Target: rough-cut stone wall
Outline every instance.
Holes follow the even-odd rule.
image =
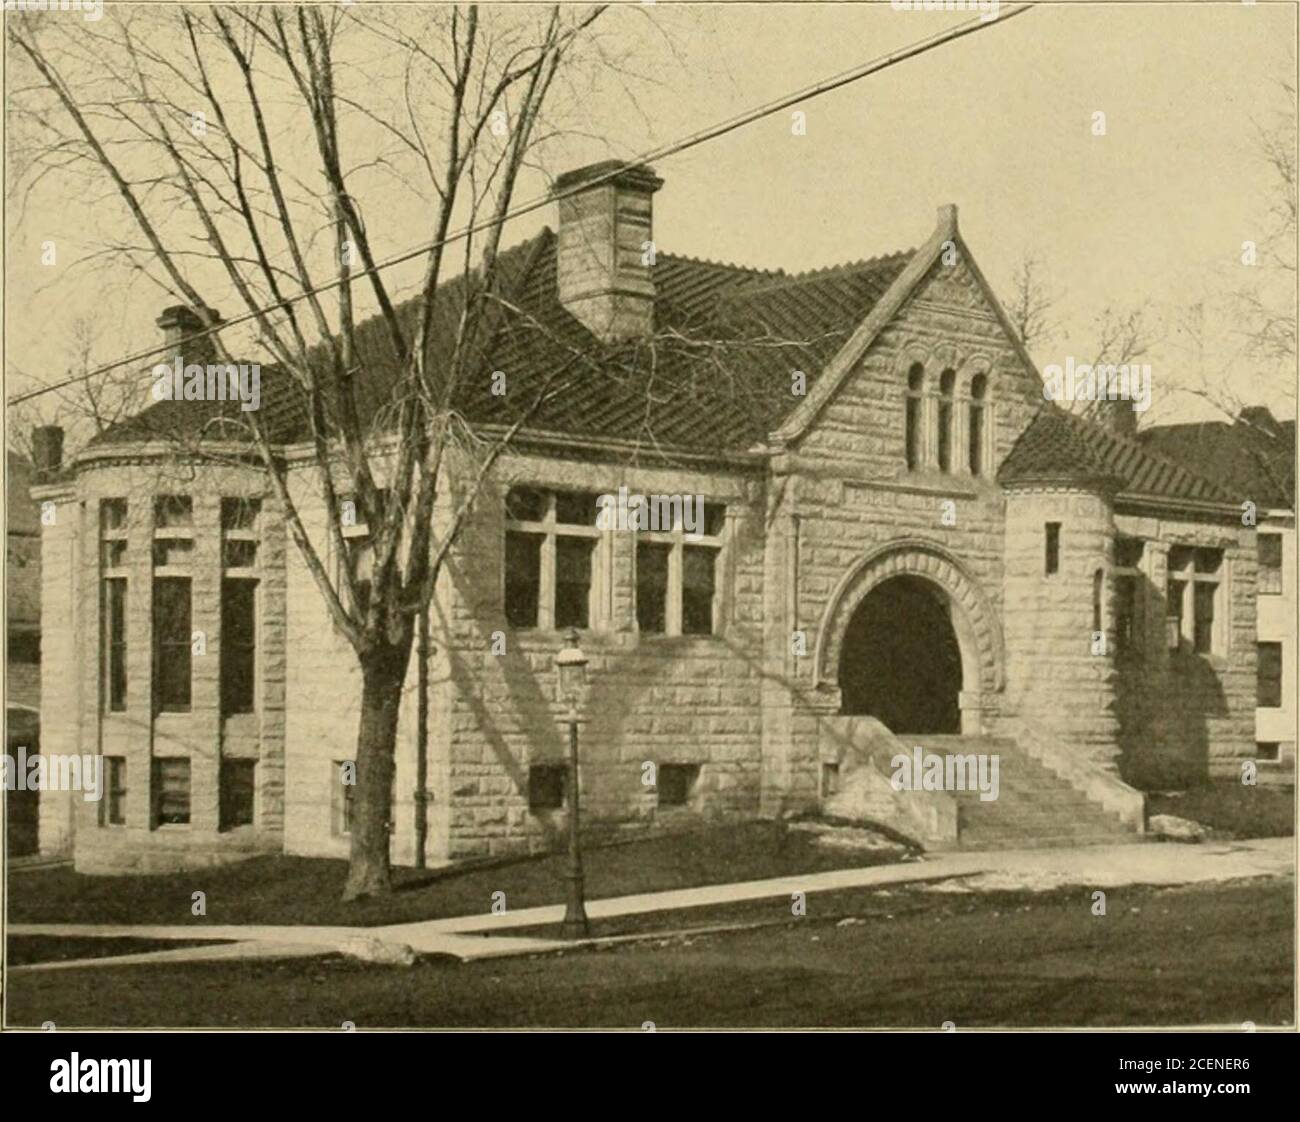
[[[42,608],[41,661],[43,688],[41,694],[41,752],[73,755],[97,750],[92,746],[82,748],[80,732],[79,674],[77,670],[85,653],[82,646],[77,579],[81,505],[70,493],[49,489],[40,493],[54,504],[53,520],[42,527],[40,542],[40,568]],[[39,802],[39,847],[44,855],[69,854],[73,843],[72,803],[67,793],[42,791]]]
[[[604,592],[594,626],[580,636],[590,661],[581,735],[581,796],[585,821],[594,828],[670,826],[714,816],[758,813],[760,781],[760,634],[763,556],[761,494],[742,476],[687,470],[634,469],[515,456],[501,463],[495,484],[484,493],[450,561],[434,637],[447,657],[445,761],[439,766],[451,787],[439,797],[450,802],[446,843],[448,856],[460,857],[553,846],[564,823],[560,812],[533,813],[528,808],[528,767],[563,762],[568,748],[553,659],[565,643],[562,631],[512,629],[503,612],[504,495],[512,481],[549,489],[615,494],[623,484],[634,494],[700,494],[727,507],[726,544],[716,572],[717,592],[725,611],[720,632],[709,636],[641,636],[636,629],[634,560],[636,535],[626,529],[605,531],[595,556]],[[697,764],[701,770],[689,806],[659,809],[656,789],[642,782],[644,763]],[[504,639],[505,655],[492,654],[494,631]]]
[[[324,598],[297,549],[291,542],[286,553],[287,591],[287,688],[291,703],[286,727],[285,760],[290,781],[285,794],[284,850],[292,855],[348,857],[351,838],[339,830],[343,789],[337,762],[355,759],[361,700],[361,676],[356,654],[346,638],[335,629]],[[392,859],[401,865],[414,862],[416,669],[414,653],[404,689],[395,756]],[[338,560],[330,543],[317,472],[313,466],[303,466],[290,474],[290,492],[307,532],[332,581],[338,582]],[[438,796],[430,815],[436,817],[446,790],[431,782]],[[437,730],[440,708],[434,703],[430,728]],[[342,495],[349,491],[341,475],[335,483]],[[431,834],[429,854],[439,853]]]
[[[76,551],[73,639],[63,639],[63,620],[51,628],[50,665],[77,683],[55,686],[50,708],[67,706],[64,716],[51,722],[54,740],[43,742],[44,752],[100,753],[126,759],[126,823],[122,826],[99,825],[99,804],[74,795],[76,869],[85,872],[158,871],[206,865],[281,848],[283,789],[284,664],[283,617],[283,518],[268,499],[261,518],[257,712],[223,722],[219,712],[221,537],[221,497],[261,496],[265,482],[259,471],[202,465],[141,463],[97,466],[81,472],[76,487],[78,517],[74,544],[60,532],[47,539],[55,586],[67,577],[60,570],[68,544]],[[152,714],[152,592],[153,498],[161,494],[190,495],[193,503],[193,550],[189,563],[192,631],[203,633],[207,651],[193,654],[190,712]],[[125,712],[108,713],[103,691],[100,543],[100,507],[111,497],[128,501],[127,592],[127,691]],[[190,759],[190,824],[152,828],[150,811],[151,759],[162,755]],[[254,826],[219,832],[219,771],[222,754],[257,759]]]
[[[1139,656],[1120,661],[1117,688],[1123,773],[1133,782],[1146,787],[1174,786],[1215,776],[1239,776],[1241,759],[1253,758],[1256,687],[1256,555],[1254,531],[1240,526],[1231,515],[1200,519],[1159,516],[1121,508],[1115,522],[1121,535],[1145,538],[1142,589],[1142,646]],[[1166,640],[1166,596],[1169,549],[1180,544],[1223,549],[1220,585],[1216,598],[1215,650],[1198,655],[1184,643],[1179,651],[1171,651]]]
[[[1066,749],[1109,769],[1117,756],[1113,642],[1094,642],[1094,597],[1097,574],[1101,573],[1100,629],[1113,635],[1108,604],[1110,582],[1106,578],[1114,527],[1109,497],[1093,489],[1047,485],[1014,489],[1007,496],[1004,594],[1010,607],[1005,618],[1008,664],[1005,715],[1025,720]],[[1046,572],[1046,524],[1059,523],[1058,570]]]
[[[827,620],[827,608],[838,582],[863,555],[892,541],[920,537],[949,551],[972,577],[995,617],[1002,613],[1003,502],[994,480],[998,466],[1042,403],[1041,384],[1023,362],[969,268],[960,261],[950,266],[939,261],[864,355],[840,389],[777,469],[786,473],[773,487],[765,573],[767,614],[764,730],[765,808],[770,811],[813,804],[818,797],[817,716],[840,710],[833,666],[830,680],[813,691],[814,650]],[[926,374],[922,462],[909,471],[905,452],[905,407],[908,372],[919,361]],[[983,471],[975,477],[968,466],[967,423],[971,380],[982,372],[988,379]],[[956,371],[951,470],[941,471],[936,440],[939,379],[948,367]],[[966,697],[973,708],[996,710],[997,696]],[[791,635],[804,632],[806,657],[793,654]],[[978,683],[963,683],[963,693],[981,690]]]
[[[1279,537],[1283,552],[1281,589],[1278,593],[1261,595],[1257,601],[1259,642],[1277,642],[1282,648],[1282,703],[1279,707],[1256,708],[1255,743],[1277,743],[1279,747],[1277,763],[1260,761],[1260,772],[1271,779],[1294,782],[1296,760],[1298,675],[1296,633],[1297,603],[1297,542],[1293,516],[1272,516],[1261,522],[1259,535],[1261,539],[1267,531]]]

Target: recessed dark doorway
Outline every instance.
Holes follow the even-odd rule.
[[[960,728],[959,694],[962,687],[961,653],[951,619],[948,598],[939,587],[921,578],[906,575],[889,578],[872,590],[858,606],[848,626],[841,649],[839,680],[844,715],[873,715],[895,733],[959,734]]]

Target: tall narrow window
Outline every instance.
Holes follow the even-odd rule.
[[[1171,577],[1166,584],[1166,629],[1167,645],[1170,650],[1178,650],[1181,644],[1187,582]]]
[[[1218,635],[1228,635],[1227,627],[1216,626],[1217,604],[1223,558],[1222,550],[1208,547],[1174,546],[1169,551],[1167,591],[1169,642],[1171,650],[1186,641],[1197,654],[1214,653],[1223,641]],[[1192,586],[1191,603],[1187,603],[1187,585]]]
[[[1092,599],[1093,631],[1098,633],[1103,631],[1103,615],[1104,571],[1098,568],[1094,573]]]
[[[1045,526],[1045,574],[1050,575],[1056,574],[1059,570],[1060,554],[1060,536],[1061,522],[1047,522]]]
[[[113,712],[122,712],[126,710],[127,681],[126,597],[127,580],[123,577],[110,577],[103,582],[104,592],[104,627],[103,648],[105,660],[105,690],[108,711]]]
[[[254,712],[256,689],[256,606],[257,582],[253,580],[227,578],[222,581],[220,660],[221,716]]]
[[[683,522],[688,520],[686,507],[670,531],[637,530],[637,611],[638,629],[645,634],[710,635],[717,629],[717,577],[726,524],[726,506],[704,502],[702,516],[694,531],[686,532]],[[693,510],[696,499],[688,499]]]
[[[969,470],[974,477],[984,474],[984,428],[987,387],[987,376],[980,372],[971,380],[968,433],[969,447]]]
[[[225,498],[222,502],[222,541],[223,575],[221,590],[220,678],[221,713],[223,717],[254,712],[256,707],[256,615],[258,584],[258,530],[260,505],[257,499]]]
[[[922,364],[913,364],[909,372],[907,390],[905,401],[905,447],[906,465],[909,470],[914,470],[921,464],[922,450],[923,400],[924,372]]]
[[[123,499],[106,499],[101,501],[100,514],[102,585],[102,629],[101,638],[103,694],[105,706],[109,712],[125,712],[127,697],[127,653],[126,612],[128,579],[127,560],[127,501]]]
[[[1135,538],[1117,538],[1115,545],[1115,557],[1113,571],[1115,586],[1115,641],[1117,653],[1140,655],[1143,648],[1144,618],[1144,602],[1142,562],[1145,541]]]
[[[538,626],[541,573],[541,551],[544,535],[507,530],[505,545],[505,614],[510,626],[518,628],[534,628]]]
[[[1213,649],[1214,622],[1217,585],[1197,582],[1195,586],[1195,623],[1193,636],[1194,650],[1198,653],[1210,653]]]
[[[951,472],[953,465],[953,424],[954,420],[953,399],[955,380],[955,371],[948,369],[941,374],[938,408],[938,454],[940,471]]]
[[[155,577],[153,584],[153,653],[155,710],[165,712],[188,712],[191,704],[191,582],[189,577]]]
[[[255,777],[256,761],[248,759],[222,759],[220,765],[219,788],[219,829],[226,830],[253,824],[255,804]]]
[[[191,496],[161,494],[154,499],[153,584],[152,622],[153,626],[153,707],[155,712],[187,712],[191,706],[191,591],[190,568],[193,540],[193,513]]]
[[[1280,534],[1260,532],[1257,537],[1258,553],[1258,594],[1263,595],[1280,595],[1282,591],[1283,540]]]
[[[1282,644],[1277,642],[1262,642],[1257,644],[1257,706],[1261,708],[1279,708],[1282,704],[1282,677],[1283,661]]]
[[[151,777],[152,781],[152,820],[154,827],[170,825],[188,825],[190,821],[190,760],[186,758],[155,757],[152,761]]]
[[[713,611],[714,605],[716,550],[705,547],[685,546],[683,554],[682,630],[684,634],[711,634],[714,629]]]
[[[637,597],[636,604],[638,628],[642,633],[661,634],[667,630],[667,606],[669,561],[671,545],[648,542],[638,542],[636,554],[637,576]]]

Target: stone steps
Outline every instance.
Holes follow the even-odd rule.
[[[1139,839],[1120,819],[1020,749],[1012,739],[1006,737],[900,736],[909,748],[918,744],[925,752],[943,755],[995,755],[999,757],[998,798],[983,801],[978,790],[948,792],[958,803],[958,841],[962,849],[1024,848],[1117,843]]]

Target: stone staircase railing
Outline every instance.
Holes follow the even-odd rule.
[[[896,790],[891,783],[892,767],[890,761],[897,755],[911,756],[911,749],[878,720],[868,716],[836,716],[821,720],[819,751],[821,762],[838,764],[838,791],[822,800],[823,814],[852,821],[866,820],[885,823],[928,849],[954,848],[958,842],[958,803],[954,797],[942,791]]]
[[[1086,758],[1075,755],[1061,749],[1053,738],[1024,719],[1017,717],[1005,717],[997,722],[998,734],[1012,737],[1022,751],[1110,813],[1116,815],[1124,825],[1138,834],[1145,833],[1145,798],[1143,794],[1123,781],[1120,777]]]

